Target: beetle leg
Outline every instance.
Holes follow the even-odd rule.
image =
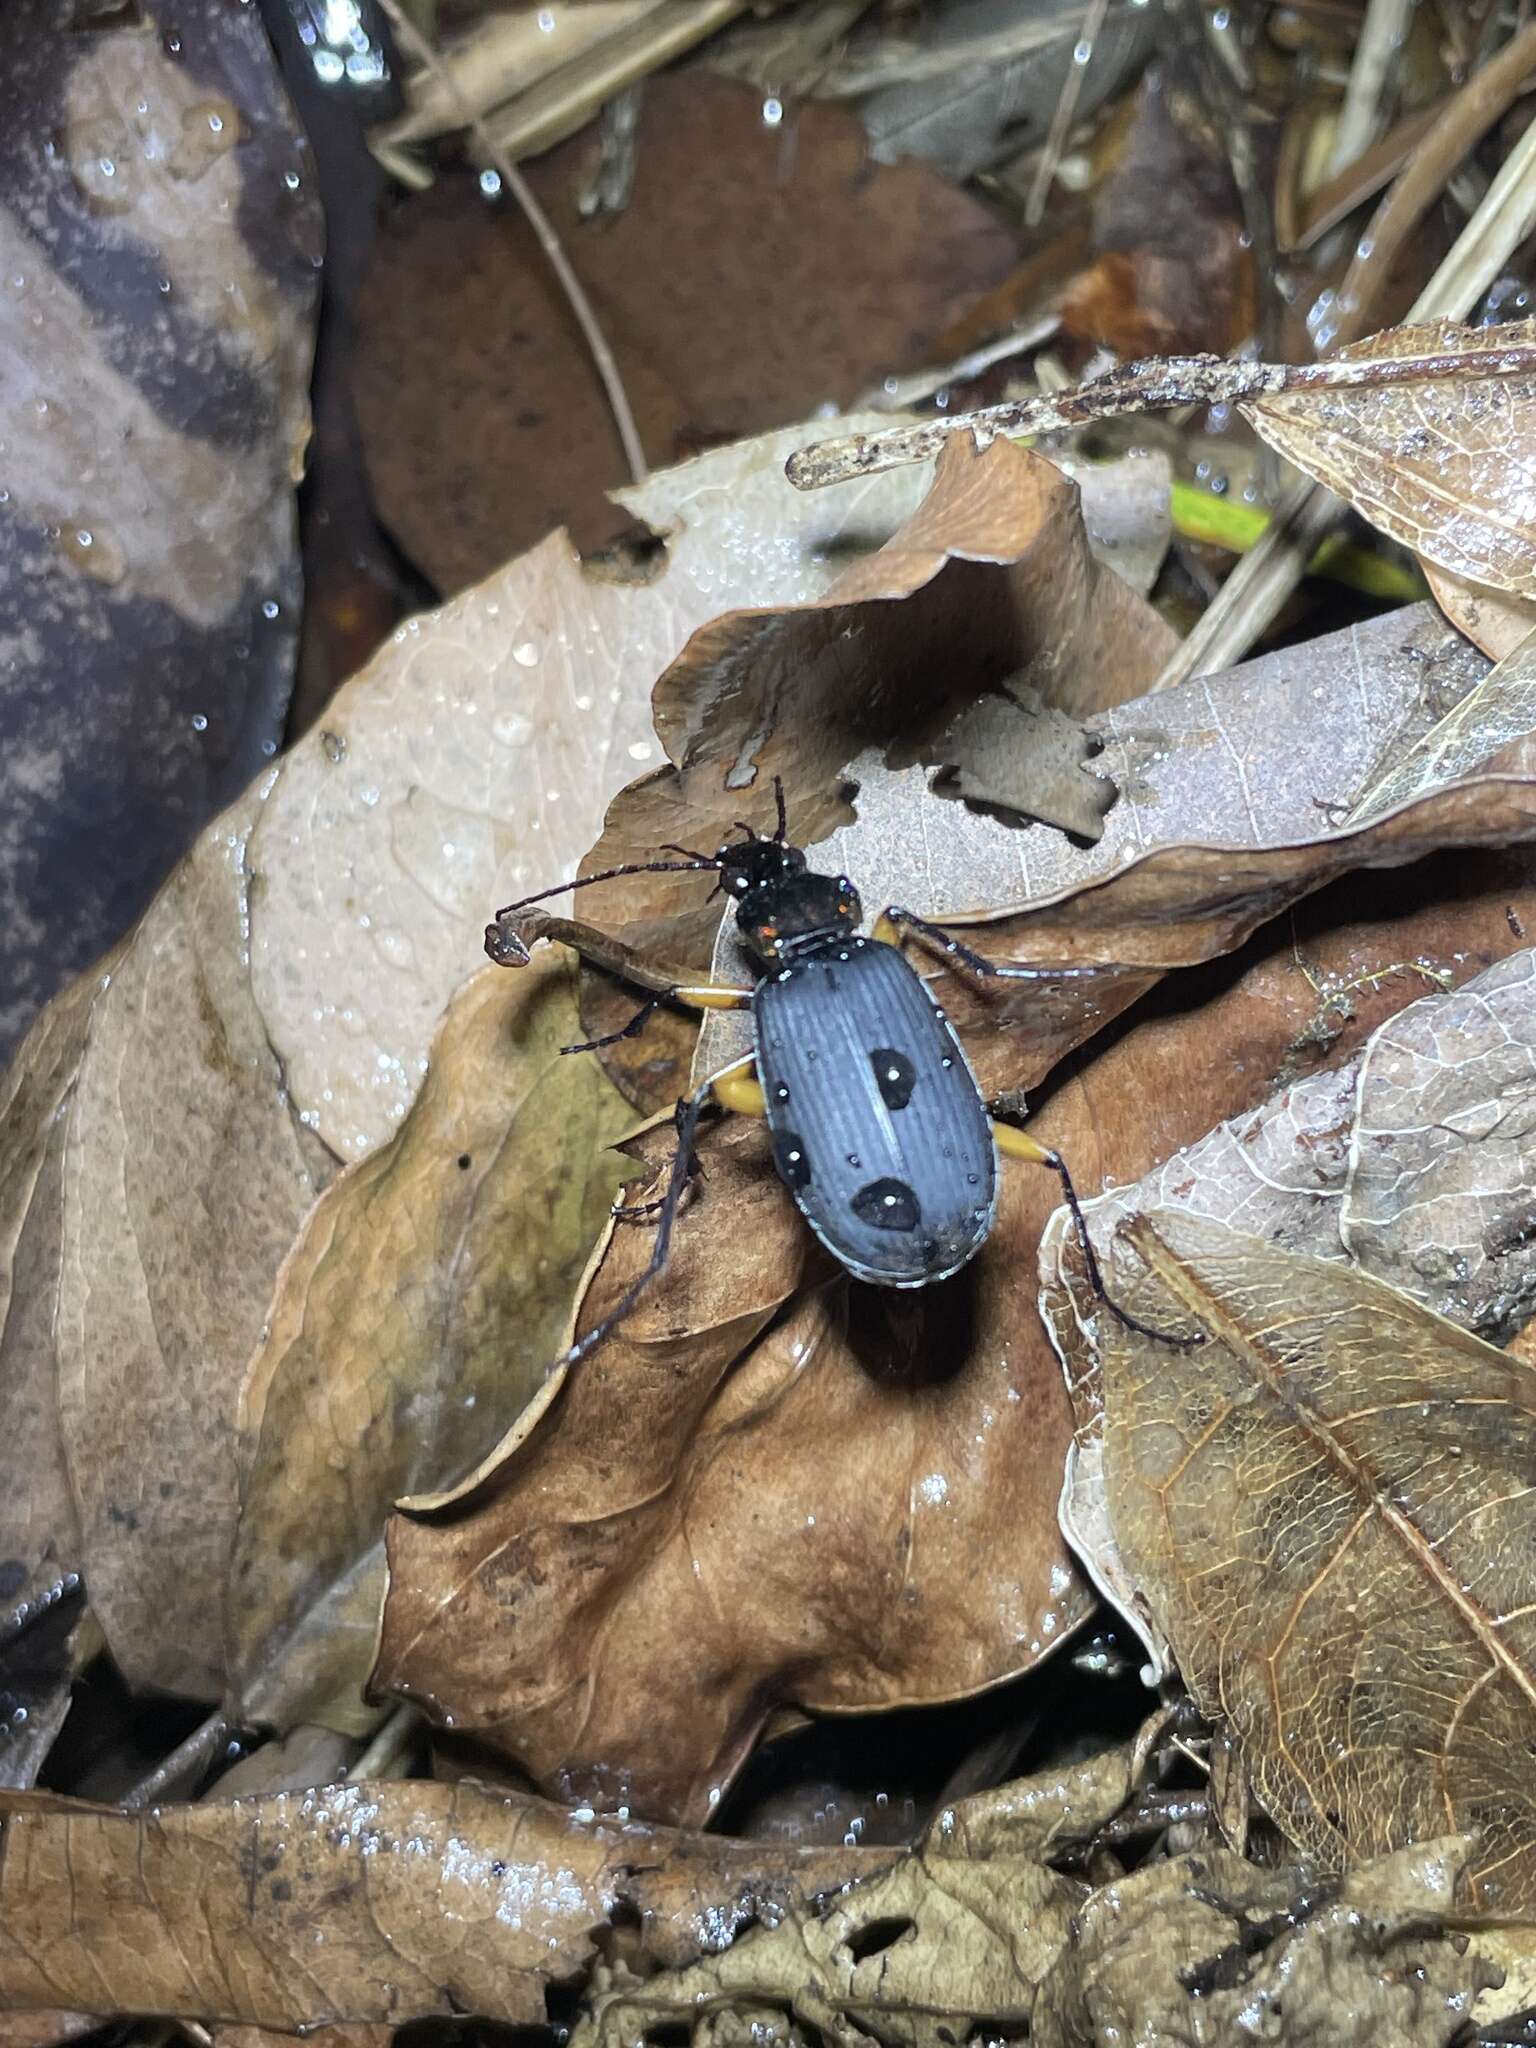
[[[573,1365],[596,1348],[631,1311],[666,1264],[674,1224],[691,1174],[694,1141],[702,1112],[713,1096],[729,1109],[738,1079],[749,1079],[755,1055],[749,1053],[703,1083],[690,1096],[680,1099],[675,1115],[678,1139],[666,1186],[659,1201],[657,1230],[650,1261],[609,1313],[556,1360],[549,1371]]]
[[[981,981],[1012,980],[1045,981],[1092,977],[1104,971],[1097,967],[1001,965],[962,943],[941,925],[925,920],[899,905],[890,905],[878,916],[870,935],[879,942],[900,945],[904,935],[911,934],[929,950],[938,953],[952,970]]]
[[[590,1041],[574,1043],[560,1048],[562,1053],[582,1053],[604,1048],[640,1034],[654,1012],[668,1003],[674,1002],[698,1010],[720,1009],[739,1010],[750,1006],[753,991],[726,985],[705,984],[696,986],[678,985],[669,986],[647,1000],[625,1026],[613,1032]]]
[[[1203,1341],[1201,1337],[1184,1337],[1160,1330],[1136,1318],[1109,1294],[1066,1161],[1052,1148],[1044,1146],[1021,1129],[994,1119],[991,1128],[999,1153],[1045,1167],[1058,1174],[1083,1252],[1090,1283],[1096,1296],[1123,1326],[1165,1345],[1184,1350],[1191,1349]]]

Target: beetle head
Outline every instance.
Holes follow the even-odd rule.
[[[847,876],[829,876],[809,872],[801,849],[767,840],[751,840],[721,848],[718,855],[723,890],[737,901],[737,926],[754,955],[764,961],[775,959],[796,940],[837,930],[856,931],[863,910],[857,893]]]

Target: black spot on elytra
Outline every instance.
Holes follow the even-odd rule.
[[[882,1097],[889,1108],[898,1110],[907,1106],[916,1084],[916,1070],[910,1059],[899,1050],[883,1047],[874,1049],[870,1056],[874,1075]]]
[[[920,1205],[913,1190],[906,1184],[893,1178],[882,1178],[866,1185],[852,1198],[853,1211],[861,1220],[878,1228],[896,1231],[912,1231],[921,1221]]]

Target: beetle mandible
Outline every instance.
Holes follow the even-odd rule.
[[[953,1027],[901,948],[908,935],[937,952],[949,966],[981,979],[1052,979],[1095,971],[1000,966],[900,905],[887,906],[865,937],[859,896],[849,877],[818,874],[788,837],[783,787],[774,777],[778,827],[770,839],[739,823],[740,838],[707,855],[668,845],[681,859],[627,864],[538,892],[502,909],[485,932],[486,951],[499,965],[524,966],[531,955],[515,921],[532,905],[570,889],[640,873],[715,871],[716,889],[736,901],[736,922],[756,972],[752,987],[691,983],[580,922],[536,913],[533,936],[564,942],[589,962],[652,992],[623,1029],[561,1050],[590,1052],[639,1034],[656,1009],[671,1002],[696,1010],[751,1009],[754,1050],[715,1074],[677,1104],[677,1148],[664,1192],[656,1201],[617,1213],[658,1216],[652,1257],[615,1307],[556,1362],[572,1364],[594,1348],[627,1315],[665,1265],[700,1118],[708,1103],[767,1119],[778,1173],[816,1237],[854,1277],[885,1286],[915,1288],[948,1279],[980,1251],[994,1224],[998,1154],[1044,1166],[1057,1174],[1078,1233],[1093,1290],[1122,1325],[1180,1349],[1192,1341],[1150,1327],[1114,1301],[1105,1284],[1067,1164],[1057,1152],[990,1114]]]

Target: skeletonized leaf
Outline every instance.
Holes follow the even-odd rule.
[[[640,1926],[646,1951],[658,1964],[683,1967],[758,1914],[773,1915],[891,1861],[893,1851],[781,1850],[624,1824],[583,1824],[543,1802],[474,1786],[392,1781],[169,1808],[141,1817],[39,1794],[0,1800],[0,2007],[165,2015],[249,2023],[290,2033],[343,2022],[389,2022],[458,2014],[543,2025],[548,1988],[581,1972],[618,1918]]]
[[[608,1149],[633,1117],[594,1061],[560,1056],[578,1030],[571,963],[551,954],[520,978],[487,968],[459,992],[438,1035],[423,1090],[395,1138],[332,1182],[285,1260],[240,1405],[241,1511],[229,1588],[234,1719],[255,1724],[317,1719],[361,1733],[372,1723],[361,1693],[372,1659],[384,1578],[383,1523],[398,1496],[455,1481],[510,1425],[559,1351],[574,1291],[619,1181],[622,1162]]]
[[[1456,1885],[1459,1905],[1490,1916],[1528,1913],[1536,1901],[1536,1798],[1529,1761],[1536,1750],[1536,1557],[1528,1538],[1536,1470],[1536,1370],[1457,1329],[1378,1281],[1169,1210],[1126,1223],[1117,1239],[1116,1276],[1131,1306],[1147,1319],[1204,1333],[1205,1342],[1178,1357],[1118,1328],[1104,1338],[1105,1474],[1115,1537],[1196,1701],[1236,1730],[1258,1798],[1289,1837],[1334,1866],[1435,1839],[1449,1826],[1476,1837],[1473,1861]]]
[[[1380,529],[1454,574],[1519,598],[1536,598],[1536,475],[1520,452],[1536,444],[1536,375],[1497,375],[1498,360],[1508,349],[1536,342],[1536,320],[1474,328],[1443,321],[1387,330],[1339,351],[1340,362],[1456,357],[1464,360],[1465,374],[1442,374],[1372,387],[1325,387],[1276,393],[1243,402],[1243,409],[1265,441],[1344,498]]]
[[[1467,776],[1512,743],[1536,729],[1536,630],[1534,626],[1510,652],[1422,738],[1405,750],[1393,749],[1378,775],[1356,799],[1350,813],[1351,823],[1375,816],[1428,789]]]

